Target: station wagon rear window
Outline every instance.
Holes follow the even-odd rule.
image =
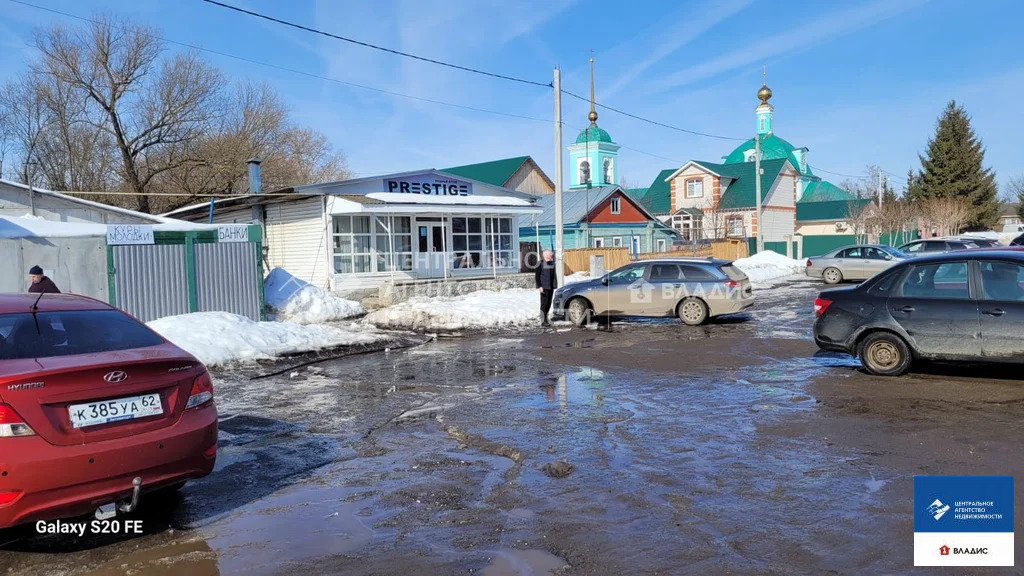
[[[735,281],[739,281],[746,280],[747,276],[739,269],[732,265],[726,265],[719,268],[731,280]]]
[[[0,360],[53,357],[107,352],[150,347],[162,344],[162,339],[137,321],[117,310],[81,310],[71,311],[8,314],[0,314]]]

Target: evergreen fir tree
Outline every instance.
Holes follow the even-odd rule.
[[[992,169],[983,167],[984,149],[980,140],[974,132],[965,109],[951,100],[937,123],[935,136],[929,140],[926,156],[919,156],[922,166],[919,178],[912,187],[913,199],[918,200],[935,197],[962,197],[969,200],[975,212],[966,225],[968,229],[991,228],[996,226],[999,220],[999,205],[997,199],[997,190]]]
[[[887,178],[883,178],[882,195],[882,204],[889,204],[897,200],[897,196],[895,190],[891,186]]]

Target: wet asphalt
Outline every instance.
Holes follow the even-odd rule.
[[[820,285],[805,280],[759,291],[755,309],[696,328],[670,320],[615,323],[610,329],[536,329],[446,336],[421,346],[297,367],[273,378],[251,379],[289,365],[251,366],[217,374],[216,395],[222,418],[217,470],[210,477],[190,484],[176,497],[149,498],[130,518],[143,521],[144,535],[37,535],[31,526],[0,535],[0,575],[443,574],[863,574],[932,573],[913,567],[913,476],[919,475],[1023,474],[1024,393],[1018,368],[926,366],[899,380],[862,374],[856,359],[818,352],[810,338],[813,300]],[[1006,574],[1008,569],[975,569],[971,573]]]

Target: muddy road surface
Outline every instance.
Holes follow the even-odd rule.
[[[673,320],[617,323],[609,330],[571,329],[471,334],[409,349],[316,364],[257,381],[258,367],[218,374],[216,393],[223,420],[216,473],[189,485],[175,498],[153,499],[130,518],[143,520],[144,535],[41,536],[30,527],[0,536],[0,575],[437,574],[525,575],[530,574],[867,574],[930,573],[913,567],[913,476],[918,475],[1024,475],[1024,388],[1013,371],[927,367],[899,380],[867,376],[852,357],[818,353],[810,338],[811,306],[819,285],[801,281],[761,292],[752,312],[691,328]],[[972,569],[972,573],[1006,574],[1008,569]]]

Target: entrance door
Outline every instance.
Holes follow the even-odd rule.
[[[419,274],[428,277],[444,277],[446,264],[445,251],[445,231],[442,223],[429,223],[418,225],[418,246],[417,267]]]

